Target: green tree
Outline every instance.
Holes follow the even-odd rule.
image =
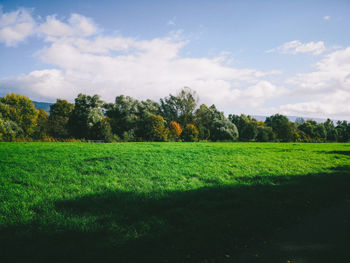
[[[1,105],[0,106],[0,112],[4,120],[10,120],[16,123],[23,131],[23,136],[32,136],[36,124],[36,120],[38,115],[38,111],[36,110],[32,101],[27,97],[12,93],[6,96],[1,98],[0,101]]]
[[[256,140],[260,142],[269,142],[274,141],[274,134],[272,128],[264,125],[259,125],[257,129],[258,131],[257,135]]]
[[[169,128],[168,130],[165,126],[164,119],[162,116],[158,115],[151,115],[151,124],[152,122],[151,131],[151,138],[155,141],[167,141],[169,133]]]
[[[110,123],[106,117],[105,117],[101,119],[93,124],[93,125],[90,129],[89,139],[96,140],[103,140],[107,142],[108,142],[112,141],[113,137],[112,131],[111,128]]]
[[[251,141],[255,140],[258,134],[258,124],[257,120],[248,115],[248,116],[241,114],[240,116],[238,115],[229,115],[229,119],[235,124],[238,130],[239,134],[239,139],[242,141]]]
[[[181,136],[184,141],[191,142],[198,141],[198,136],[199,132],[195,125],[189,123],[189,124],[186,125],[182,132]]]
[[[346,123],[348,122],[344,120],[345,121],[338,121],[337,124],[336,128],[338,136],[338,141],[343,142],[347,142],[350,138],[350,124]]]
[[[17,138],[22,136],[23,135],[23,131],[21,127],[15,122],[11,120],[6,120],[2,118],[2,114],[0,112],[0,141],[12,141]]]
[[[159,105],[159,104],[153,101],[148,99],[137,104],[137,110],[135,113],[135,131],[134,133],[136,137],[136,140],[141,141],[152,141],[153,139],[151,129],[152,131],[152,120],[151,116],[156,115],[158,115]]]
[[[175,96],[171,94],[167,97],[160,100],[160,108],[159,106],[160,113],[164,118],[168,125],[171,121],[175,121],[181,124],[180,125],[184,127],[185,125],[194,121],[194,112],[196,108],[198,101],[198,97],[196,92],[187,87],[185,87]]]
[[[34,129],[33,137],[36,139],[43,139],[47,136],[48,132],[48,116],[47,112],[42,109],[39,109],[38,112],[38,116],[36,121],[36,125]]]
[[[289,142],[294,140],[295,138],[294,134],[295,134],[294,130],[296,129],[293,123],[291,123],[287,117],[283,115],[277,114],[271,116],[266,118],[265,123],[267,126],[271,127],[275,135],[276,139],[283,142]]]
[[[226,119],[222,120],[218,119],[214,119],[212,125],[212,129],[211,136],[212,140],[216,141],[220,140],[221,141],[225,141],[230,140],[228,141],[233,141],[238,139],[238,131],[236,126],[230,120]]]
[[[130,133],[134,133],[135,127],[136,129],[137,116],[139,108],[139,102],[134,98],[127,96],[121,95],[117,96],[114,103],[105,104],[104,106],[106,109],[106,116],[109,118],[112,130],[112,132],[122,138],[126,134]]]
[[[224,113],[219,111],[214,104],[209,107],[208,107],[204,104],[202,104],[195,112],[195,124],[199,131],[199,139],[203,140],[207,140],[210,139],[214,140],[216,139],[212,137],[211,133],[213,132],[212,129],[216,129],[212,125],[215,119],[218,120],[225,120],[225,118]]]
[[[69,102],[65,100],[57,99],[56,103],[51,105],[50,108],[50,114],[48,120],[48,133],[52,136],[56,138],[67,138],[71,137],[69,130],[68,123],[71,114],[74,108],[74,104],[70,103]]]
[[[327,141],[337,141],[337,139],[338,135],[337,130],[333,122],[329,119],[328,119],[324,122],[324,126],[326,130],[327,137],[326,138]]]
[[[98,123],[102,121],[103,117],[103,102],[98,95],[91,96],[82,94],[79,94],[75,101],[75,105],[73,110],[71,113],[68,124],[70,130],[72,135],[76,138],[82,138],[91,139],[95,137],[95,132],[93,128]]]
[[[302,124],[298,126],[298,130],[302,131],[305,134],[309,141],[321,142],[326,140],[327,133],[326,130],[325,126],[321,123],[322,124],[318,124],[316,121],[310,120],[308,120]]]

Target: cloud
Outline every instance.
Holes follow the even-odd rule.
[[[49,37],[58,37],[77,36],[81,36],[83,37],[92,35],[97,32],[97,28],[91,20],[81,15],[77,14],[72,14],[68,20],[68,23],[65,23],[57,19],[55,15],[51,16],[47,16],[45,24],[44,22],[38,27],[37,32],[45,35]]]
[[[4,42],[6,46],[14,46],[21,41],[22,41],[35,32],[35,26],[36,24],[34,20],[31,15],[31,10],[27,9],[21,8],[15,11],[7,13],[3,13],[0,6],[0,42]]]
[[[95,34],[98,30],[97,26],[88,18],[78,14],[71,14],[71,15],[67,22],[63,22],[57,19],[57,15],[47,16],[46,21],[41,23],[35,21],[31,14],[32,10],[23,8],[19,8],[18,10],[11,12],[5,13],[4,14],[0,8],[0,42],[4,42],[8,46],[14,46],[28,37],[35,34],[44,36],[45,38],[50,39],[54,37],[62,37],[75,36],[86,37]]]
[[[249,68],[237,68],[230,53],[224,51],[213,57],[191,57],[180,55],[189,42],[183,40],[182,33],[176,32],[167,36],[146,40],[118,35],[107,35],[90,19],[78,14],[72,14],[68,19],[63,20],[54,15],[46,17],[43,21],[34,21],[28,8],[19,10],[1,15],[0,29],[9,28],[19,34],[18,24],[27,23],[32,25],[31,30],[17,38],[7,36],[0,39],[6,46],[15,45],[30,35],[43,39],[45,45],[35,53],[35,57],[47,65],[47,69],[37,70],[17,76],[0,79],[0,95],[10,92],[22,94],[39,101],[53,101],[57,98],[63,98],[71,101],[80,93],[101,95],[104,100],[113,101],[117,95],[124,94],[140,99],[150,98],[156,100],[171,93],[175,93],[184,86],[190,87],[198,92],[202,103],[210,104],[214,103],[228,113],[248,112],[258,114],[272,114],[278,112],[285,114],[313,117],[349,118],[350,114],[350,47],[338,49],[322,56],[312,72],[298,74],[284,82],[275,83],[273,75],[283,73],[279,70],[265,71]],[[274,50],[280,52],[321,54],[325,48],[324,42],[312,42],[303,44],[299,41],[291,41]]]
[[[323,117],[327,116],[337,118],[344,118],[349,119],[350,113],[350,46],[344,49],[335,51],[325,56],[315,65],[316,69],[314,72],[298,74],[294,77],[289,79],[287,82],[296,87],[290,94],[291,98],[297,98],[304,101],[282,106],[279,108],[284,112],[288,112],[291,114],[303,114],[307,116],[318,116]]]
[[[331,17],[327,15],[322,18],[325,20],[330,20]]]
[[[314,55],[319,55],[326,51],[326,48],[323,41],[303,43],[298,40],[292,40],[294,41],[287,42],[280,46],[276,48],[268,50],[267,53],[276,52],[283,54],[295,54],[293,55],[300,53],[310,53]]]
[[[56,69],[35,71],[26,75],[0,80],[0,85],[10,90],[36,98],[44,98],[52,100],[59,97],[72,100],[78,93],[99,94],[106,100],[113,101],[116,96],[122,94],[133,96],[139,99],[151,98],[156,100],[171,93],[175,93],[184,86],[189,86],[197,91],[201,96],[203,102],[225,104],[234,103],[254,107],[262,104],[265,100],[278,94],[275,86],[262,78],[279,72],[263,72],[255,69],[235,68],[226,64],[224,52],[219,57],[209,58],[205,57],[199,58],[180,57],[179,52],[187,43],[180,40],[179,35],[149,40],[140,40],[119,36],[112,37],[98,35],[94,37],[69,36],[65,32],[59,35],[46,39],[48,46],[37,52],[36,56]],[[231,59],[229,53],[227,59]]]

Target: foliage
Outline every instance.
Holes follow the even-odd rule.
[[[172,95],[160,100],[160,104],[151,100],[139,101],[131,97],[122,95],[117,97],[114,103],[104,103],[97,94],[92,96],[81,94],[75,99],[75,105],[64,100],[57,99],[56,103],[51,105],[49,117],[43,110],[35,110],[32,101],[22,95],[10,94],[0,98],[0,141],[31,141],[35,140],[50,141],[65,141],[69,139],[88,140],[123,141],[179,141],[183,140],[192,141],[207,141],[230,140],[270,142],[324,142],[328,141],[345,142],[350,139],[350,124],[346,121],[338,121],[336,125],[329,119],[323,123],[318,123],[312,120],[297,118],[294,124],[284,115],[276,114],[266,118],[265,122],[259,121],[248,115],[236,115],[230,114],[227,120],[224,113],[218,110],[215,105],[208,106],[202,103],[197,109],[198,97],[195,92],[188,88],[184,88],[176,96]],[[191,124],[187,129],[187,124]],[[182,131],[183,126],[186,131]]]
[[[289,120],[286,116],[278,114],[276,114],[266,118],[265,122],[267,126],[271,127],[275,135],[276,139],[283,142],[287,142],[294,141],[295,137],[295,126]]]
[[[102,105],[103,107],[103,102],[98,95],[91,96],[82,94],[79,94],[75,101],[75,106],[70,116],[68,124],[71,134],[76,138],[84,138],[88,139],[92,138],[96,136],[94,133],[93,127],[103,120],[103,112]]]
[[[164,119],[162,116],[158,115],[152,115],[150,116],[152,125],[151,133],[151,137],[153,141],[167,141],[169,133],[169,129],[165,127],[164,120]]]
[[[229,119],[235,124],[238,130],[240,137],[238,138],[242,141],[253,141],[257,138],[258,132],[258,124],[257,120],[251,117],[250,115],[247,116],[244,114],[239,115],[229,115]]]
[[[38,139],[44,139],[48,134],[48,115],[46,111],[42,109],[38,109],[38,114],[36,122],[36,126],[34,127],[34,131],[33,138]]]
[[[181,128],[180,124],[175,121],[171,121],[169,125],[170,129],[170,134],[173,139],[177,140],[179,139],[182,132],[182,128]]]
[[[141,103],[138,103],[137,108],[136,118],[135,131],[135,137],[136,137],[138,141],[152,141],[152,120],[151,116],[154,115],[158,115],[158,111],[159,107],[158,103],[157,103],[149,99],[145,101],[141,101]]]
[[[212,125],[211,134],[211,139],[214,141],[224,141],[228,140],[229,141],[233,141],[238,139],[238,131],[236,126],[231,121],[226,119],[221,120],[215,118],[213,121]]]
[[[113,140],[113,136],[111,128],[110,123],[107,118],[104,118],[99,121],[94,123],[92,127],[91,126],[90,134],[89,138],[95,140],[103,140],[107,142],[111,142]]]
[[[333,121],[332,121],[329,119],[327,119],[324,123],[324,128],[325,126],[327,136],[326,139],[328,141],[336,141],[338,136],[337,130],[335,126],[334,125]]]
[[[119,95],[121,96],[117,96],[114,103],[105,104],[104,106],[106,109],[106,116],[109,118],[113,134],[117,134],[121,138],[125,133],[135,129],[139,103],[137,100],[129,96]]]
[[[342,142],[346,142],[350,140],[350,123],[347,123],[347,121],[339,121],[337,122],[337,126],[336,128],[338,137],[338,141]]]
[[[193,142],[198,141],[198,138],[199,132],[195,125],[191,124],[187,124],[183,130],[181,136],[181,138],[185,141],[189,142]]]
[[[258,134],[257,132],[256,140],[260,142],[270,142],[274,141],[275,138],[274,135],[272,128],[264,125],[260,125],[262,126],[258,126],[257,128]]]
[[[212,136],[213,123],[214,119],[219,120],[224,120],[225,118],[224,114],[216,109],[215,105],[210,105],[212,106],[208,107],[204,104],[203,104],[196,110],[195,115],[195,124],[198,128],[199,132],[199,139],[202,140],[209,140],[207,139],[216,140]]]
[[[35,108],[33,102],[27,97],[12,93],[0,99],[0,112],[4,120],[9,120],[15,122],[23,131],[24,136],[30,136],[33,134],[36,123],[38,112]]]
[[[0,112],[0,141],[14,141],[14,140],[22,135],[23,135],[23,131],[21,127],[15,122],[11,120],[4,120],[2,117],[2,116]]]
[[[198,97],[196,92],[185,86],[176,96],[171,94],[167,97],[163,99],[160,99],[160,105],[159,107],[160,113],[164,118],[167,123],[174,121],[180,123],[180,125],[184,127],[185,125],[194,121],[194,112],[198,102]]]
[[[66,138],[70,137],[70,134],[68,124],[69,119],[72,112],[74,108],[74,104],[70,103],[69,102],[65,100],[57,99],[56,103],[52,104],[50,107],[50,114],[48,120],[48,133],[52,136],[56,138]]]
[[[309,141],[322,142],[326,140],[327,136],[327,132],[325,127],[324,124],[320,123],[319,125],[316,121],[311,120],[307,120],[307,121],[298,126],[298,130],[302,131],[306,136],[308,138],[310,138]]]

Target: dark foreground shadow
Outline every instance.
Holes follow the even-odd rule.
[[[348,198],[350,191],[350,166],[334,167],[327,174],[309,174],[301,176],[246,177],[236,177],[237,184],[232,186],[212,185],[214,186],[196,190],[147,195],[141,195],[130,192],[107,192],[84,196],[78,199],[57,201],[54,205],[58,216],[45,220],[39,219],[24,225],[16,225],[0,228],[0,242],[1,262],[209,262],[246,262],[242,254],[263,243],[285,228],[298,222],[306,215],[314,214],[321,209]],[[65,225],[64,219],[74,221],[75,217],[79,223],[76,227],[72,223]]]

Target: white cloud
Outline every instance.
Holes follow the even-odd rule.
[[[280,46],[276,48],[268,50],[267,53],[276,52],[284,54],[291,54],[306,53],[310,53],[314,55],[319,55],[326,51],[326,48],[323,41],[303,43],[298,40],[292,40],[294,41],[287,42]]]
[[[31,15],[31,11],[27,9],[21,8],[15,11],[7,13],[3,13],[0,6],[0,42],[4,42],[8,46],[15,46],[18,42],[22,41],[29,36],[34,33],[35,29],[35,22]]]
[[[3,79],[0,84],[8,89],[17,90],[22,94],[29,94],[33,98],[38,97],[52,99],[59,97],[73,99],[79,92],[92,94],[96,93],[101,95],[105,100],[112,101],[117,95],[124,94],[141,99],[151,98],[156,100],[171,93],[175,93],[184,86],[189,86],[197,91],[202,97],[204,102],[221,104],[234,102],[241,105],[252,106],[260,105],[271,96],[278,94],[274,85],[261,79],[271,74],[275,74],[280,72],[264,72],[253,69],[240,69],[225,65],[224,53],[218,58],[188,58],[179,56],[179,52],[186,44],[176,36],[172,37],[158,38],[151,40],[137,40],[120,36],[116,37],[97,36],[93,38],[80,37],[63,35],[47,39],[49,46],[37,52],[37,56],[43,61],[57,69],[36,71],[19,77]]]
[[[306,116],[344,118],[349,119],[350,113],[350,46],[344,49],[335,51],[327,55],[316,64],[316,71],[308,73],[299,74],[288,80],[288,83],[296,87],[290,94],[291,98],[298,98],[304,102],[291,103],[280,107],[281,110],[290,114],[303,114]]]
[[[327,15],[322,18],[325,20],[330,20],[331,17]]]
[[[81,37],[93,35],[97,30],[97,28],[91,20],[81,15],[77,14],[72,14],[68,20],[68,23],[65,23],[57,19],[55,15],[51,16],[47,16],[46,22],[41,24],[38,28],[37,32],[45,35],[51,37],[56,37],[79,36],[83,36]]]
[[[214,103],[228,113],[237,111],[270,114],[278,112],[285,114],[315,117],[349,118],[350,114],[350,47],[333,51],[319,60],[313,72],[298,74],[281,86],[270,80],[274,74],[281,74],[280,70],[265,71],[249,68],[236,68],[231,54],[226,52],[219,53],[217,57],[188,57],[179,55],[188,42],[183,41],[180,33],[176,32],[166,37],[143,40],[117,35],[103,35],[93,21],[81,15],[73,14],[65,22],[55,16],[49,16],[41,23],[34,21],[28,9],[20,9],[0,16],[0,40],[7,45],[14,45],[32,34],[45,40],[46,45],[36,53],[36,58],[47,64],[49,69],[38,70],[18,76],[0,79],[1,93],[13,92],[29,96],[33,99],[44,101],[54,101],[57,97],[72,100],[79,93],[98,94],[108,101],[113,101],[116,95],[124,94],[140,99],[150,98],[156,100],[171,93],[175,93],[184,86],[189,86],[198,92],[202,102],[209,104]],[[303,53],[320,54],[326,50],[323,42],[311,42],[303,44],[299,41],[291,41],[272,51],[284,53]],[[31,25],[30,30],[21,30],[21,24]],[[2,35],[5,28],[17,34]]]
[[[0,8],[0,42],[4,42],[8,46],[14,46],[28,37],[34,34],[42,35],[48,39],[51,39],[55,37],[67,37],[71,36],[78,37],[86,37],[95,34],[98,30],[95,24],[90,19],[78,14],[72,14],[66,23],[57,19],[56,15],[48,16],[46,17],[46,21],[42,23],[36,22],[32,16],[30,9],[20,8],[14,12],[3,13]]]

